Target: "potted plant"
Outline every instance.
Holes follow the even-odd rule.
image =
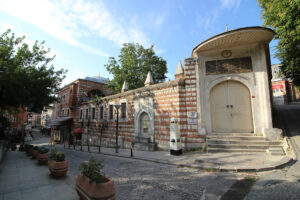
[[[68,170],[68,163],[65,159],[65,154],[62,152],[55,149],[53,150],[51,150],[50,157],[50,161],[48,166],[52,176],[56,178],[59,178],[65,176]]]
[[[39,147],[38,146],[34,146],[32,150],[32,156],[31,154],[32,158],[35,158],[33,159],[37,158]]]
[[[49,155],[48,153],[49,149],[44,147],[41,147],[38,151],[37,160],[38,158],[38,164],[48,164]]]
[[[111,179],[105,176],[101,171],[103,167],[102,161],[94,160],[96,159],[91,158],[88,163],[83,162],[80,166],[81,172],[78,176],[76,182],[76,190],[81,199],[92,199],[96,200],[105,199],[115,199],[115,194],[114,181]]]

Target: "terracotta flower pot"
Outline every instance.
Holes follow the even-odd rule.
[[[47,153],[41,153],[43,154],[39,153],[38,153],[37,157],[38,161],[38,164],[48,164],[49,154]]]
[[[32,149],[32,158],[36,159],[38,154],[38,150]]]
[[[61,162],[57,162],[53,160],[51,160],[48,165],[52,176],[56,178],[64,177],[66,174],[68,170],[68,162],[66,160]]]
[[[91,182],[89,178],[80,173],[77,178],[76,183],[76,190],[81,199],[84,200],[92,199],[97,200],[103,199],[108,200],[114,200],[115,198],[115,193],[114,182],[111,178],[105,177],[108,181],[104,183],[99,183]]]

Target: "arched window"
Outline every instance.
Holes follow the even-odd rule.
[[[91,98],[95,97],[97,94],[97,96],[104,97],[104,94],[102,93],[103,92],[98,89],[94,89],[88,92],[88,97]]]

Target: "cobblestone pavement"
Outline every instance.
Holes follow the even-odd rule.
[[[76,176],[79,172],[79,164],[84,161],[86,161],[91,157],[104,160],[104,173],[115,181],[116,193],[116,199],[187,199],[219,199],[230,187],[237,180],[237,175],[232,173],[212,173],[194,169],[186,168],[179,168],[175,166],[123,158],[88,153],[69,150],[61,148],[66,153],[66,157],[69,163],[69,175]]]
[[[245,199],[248,200],[258,200],[262,199],[283,200],[300,200],[300,162],[295,160],[295,163],[281,170],[276,170],[269,172],[260,173],[260,179],[254,186],[248,195]],[[300,111],[300,105],[286,105],[284,106],[278,106],[275,111],[276,115],[274,122],[275,127],[283,129],[286,135],[293,141],[296,148],[296,152],[298,160],[299,160],[300,138],[300,125],[299,121]]]

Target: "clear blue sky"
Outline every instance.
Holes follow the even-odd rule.
[[[189,57],[193,48],[200,43],[208,38],[225,31],[226,23],[230,30],[250,26],[262,26],[263,22],[260,18],[260,8],[255,0],[154,0],[82,0],[78,1],[32,0],[0,0],[0,27],[1,33],[10,27],[18,36],[25,35],[27,43],[33,44],[35,40],[45,40],[45,46],[51,48],[51,55],[55,54],[56,58],[53,63],[55,67],[68,69],[67,77],[63,84],[68,83],[78,78],[101,75],[112,79],[112,75],[107,72],[104,66],[110,56],[118,57],[123,42],[137,42],[147,47],[153,44],[157,54],[167,61],[168,71],[168,77],[173,78],[179,60],[183,63],[184,58]],[[272,55],[276,41],[272,41],[270,46]],[[272,56],[272,65],[280,62]]]

